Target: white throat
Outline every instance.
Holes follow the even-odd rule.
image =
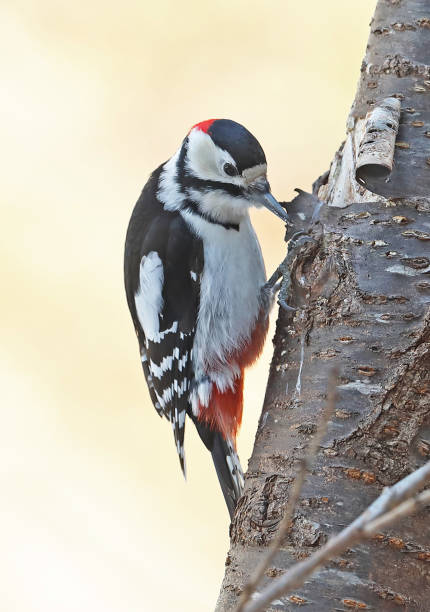
[[[252,204],[249,200],[245,198],[232,196],[222,189],[209,190],[203,191],[191,189],[189,193],[190,199],[196,203],[200,212],[219,222],[224,223],[239,224],[248,217],[248,210]]]

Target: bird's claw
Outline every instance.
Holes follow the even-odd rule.
[[[295,258],[300,247],[309,242],[314,242],[314,240],[306,230],[299,230],[292,235],[288,242],[287,253],[285,258],[278,267],[264,287],[274,292],[279,291],[278,302],[281,307],[287,311],[295,311],[298,309],[288,304],[289,292],[291,284],[291,279],[290,268],[292,263]]]
[[[278,298],[278,304],[285,310],[291,312],[293,312],[297,311],[297,308],[291,306],[282,298]]]

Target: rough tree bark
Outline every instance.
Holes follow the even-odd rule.
[[[347,525],[377,497],[384,485],[391,485],[430,458],[430,5],[428,0],[378,0],[358,90],[348,121],[346,140],[334,157],[329,174],[314,187],[325,204],[322,210],[323,233],[317,243],[303,248],[293,267],[293,300],[299,308],[295,313],[279,312],[274,353],[265,400],[246,479],[246,485],[231,527],[231,548],[226,561],[226,572],[217,607],[218,612],[234,610],[243,585],[266,550],[284,510],[296,463],[314,430],[324,401],[328,373],[334,364],[340,369],[337,410],[313,469],[306,482],[290,534],[266,576],[267,581],[313,551],[331,535]],[[395,610],[430,610],[430,513],[426,510],[329,563],[294,595],[272,604],[272,609],[293,610],[299,605],[319,612],[350,609]],[[370,174],[363,179],[368,189],[355,181],[356,152],[362,137],[367,110],[388,95],[400,99],[402,107],[393,171],[388,179]],[[301,208],[303,197],[291,205],[292,215],[299,219],[293,210]]]

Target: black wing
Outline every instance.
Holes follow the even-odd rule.
[[[160,168],[148,181],[134,209],[127,232],[125,251],[125,283],[128,303],[139,342],[143,368],[155,409],[171,421],[182,470],[185,472],[183,443],[185,422],[190,384],[193,378],[192,351],[199,304],[200,286],[200,277],[203,267],[203,249],[201,240],[192,234],[179,213],[166,211],[156,197]],[[154,333],[153,324],[150,334],[147,319],[151,319],[157,304],[155,292],[160,288],[161,292],[157,317],[158,333]],[[142,287],[142,271],[150,261],[149,272]]]

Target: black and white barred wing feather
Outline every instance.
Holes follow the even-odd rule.
[[[139,225],[140,247],[134,257],[134,264],[126,269],[126,288],[140,346],[142,364],[154,406],[161,416],[165,415],[172,425],[176,446],[182,469],[185,474],[184,433],[190,386],[193,378],[192,352],[199,302],[200,276],[203,265],[202,243],[190,233],[181,216],[177,213],[149,214],[151,202],[143,201],[139,209],[139,202],[132,217],[127,238],[129,259],[133,259],[133,225]]]

